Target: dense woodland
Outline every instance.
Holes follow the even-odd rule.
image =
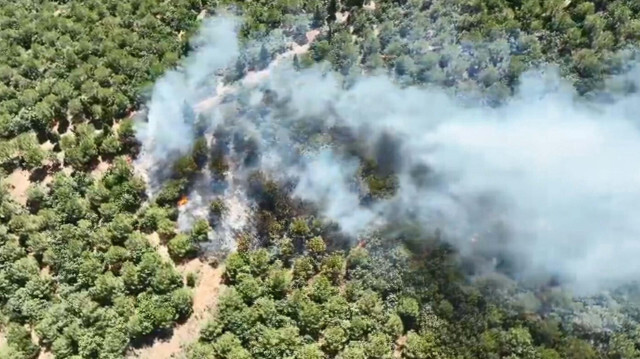
[[[268,37],[273,29],[286,29],[295,34],[313,28],[322,30],[309,52],[293,61],[301,68],[326,61],[347,80],[361,73],[387,72],[403,85],[442,86],[461,96],[495,105],[509,97],[523,70],[548,62],[556,63],[583,95],[600,92],[609,76],[625,72],[640,39],[640,2],[631,0],[599,1],[557,0],[377,0],[374,5],[357,0],[288,0],[215,3],[207,0],[0,0],[0,166],[4,179],[16,171],[28,171],[31,184],[23,204],[11,195],[10,183],[4,180],[0,191],[0,326],[8,344],[0,350],[0,358],[31,359],[46,351],[58,358],[122,358],[129,348],[144,346],[191,316],[194,275],[182,276],[173,265],[200,255],[200,245],[225,214],[224,202],[212,201],[209,218],[200,218],[188,233],[178,233],[176,201],[186,193],[195,172],[207,169],[219,174],[226,170],[225,158],[197,141],[192,154],[176,161],[173,176],[153,198],[147,198],[144,181],[135,174],[131,161],[140,149],[129,113],[144,104],[153,82],[190,50],[189,37],[197,30],[203,10],[211,14],[224,5],[243,15],[242,40],[248,42]],[[372,235],[355,244],[315,216],[313,208],[291,200],[288,191],[257,172],[254,178],[256,234],[238,238],[238,250],[223,260],[225,288],[210,319],[184,353],[187,358],[406,358],[410,359],[505,358],[539,359],[640,358],[640,307],[632,304],[639,294],[630,290],[599,298],[575,299],[557,287],[521,288],[502,277],[469,282],[453,248],[428,235],[409,229]],[[394,179],[376,175],[375,163],[365,162],[361,174],[376,197],[393,192]],[[147,235],[156,232],[172,261],[160,256]],[[267,62],[274,54],[263,45],[256,61]],[[254,64],[249,59],[234,68],[236,78]],[[94,171],[101,161],[111,164],[99,177]],[[605,304],[614,298],[628,305],[610,308]],[[336,11],[349,16],[338,22]]]

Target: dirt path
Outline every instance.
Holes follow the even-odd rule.
[[[266,69],[258,71],[249,71],[240,82],[240,86],[255,86],[266,79],[274,68],[277,67],[280,62],[286,59],[292,58],[296,55],[301,55],[308,51],[310,45],[320,32],[317,30],[311,30],[306,33],[307,43],[303,45],[299,45],[295,42],[291,43],[291,47],[290,50],[276,56]],[[223,99],[226,94],[231,93],[238,90],[238,84],[224,85],[219,83],[215,95],[202,101],[195,106],[195,111],[199,113],[207,110],[218,104]]]
[[[157,341],[149,347],[139,349],[130,354],[127,358],[156,359],[161,359],[176,358],[183,350],[186,345],[193,342],[198,338],[200,329],[211,315],[211,311],[217,304],[219,293],[224,287],[221,283],[222,274],[224,273],[224,267],[213,268],[199,259],[195,259],[176,268],[185,275],[190,272],[197,273],[198,279],[197,284],[193,291],[194,296],[193,313],[186,322],[176,327],[171,338],[165,341]]]

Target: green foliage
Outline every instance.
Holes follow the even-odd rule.
[[[312,257],[317,258],[318,258],[323,255],[326,250],[326,245],[324,241],[321,237],[315,237],[306,242],[306,246],[307,250]],[[306,233],[309,230],[305,230]]]
[[[338,326],[335,326],[325,329],[322,333],[323,342],[322,347],[325,352],[330,355],[335,355],[343,349],[348,340],[347,332],[342,328]]]
[[[211,229],[207,220],[205,219],[197,219],[194,223],[191,230],[190,237],[193,242],[206,242],[208,239],[208,234]]]
[[[130,341],[168,329],[191,314],[192,301],[190,293],[183,289],[182,277],[154,251],[143,234],[136,230],[137,218],[133,213],[140,205],[144,189],[133,175],[132,169],[124,159],[115,159],[110,170],[98,181],[82,173],[75,173],[71,176],[59,174],[54,177],[46,194],[34,191],[30,196],[30,212],[12,212],[0,227],[9,230],[9,237],[0,240],[0,285],[1,289],[0,302],[2,312],[19,328],[12,340],[11,353],[23,358],[33,358],[41,348],[31,342],[31,333],[22,327],[25,322],[31,325],[40,340],[39,344],[47,347],[58,357],[92,357],[119,358],[127,349]],[[113,208],[107,215],[103,209],[107,203]]]
[[[323,259],[321,266],[321,273],[331,280],[334,285],[340,285],[341,281],[344,274],[344,267],[345,261],[342,255],[337,253],[327,257]]]
[[[225,276],[230,283],[235,283],[241,274],[246,274],[250,273],[250,268],[244,254],[236,252],[234,252],[227,257],[226,264]]]
[[[314,264],[311,258],[306,257],[302,257],[296,259],[293,264],[293,278],[298,281],[306,281],[310,279],[315,273]]]
[[[256,278],[249,274],[242,273],[237,276],[235,287],[244,302],[250,305],[259,297],[262,295],[263,287],[262,281],[258,278]]]
[[[198,251],[198,247],[196,243],[193,238],[187,235],[183,234],[179,234],[168,242],[167,247],[169,253],[171,257],[178,261],[194,257]]]
[[[176,262],[194,257],[216,223],[227,211],[221,198],[211,202],[210,218],[197,220],[189,233],[176,234],[176,202],[188,191],[192,177],[207,163],[218,179],[230,168],[222,152],[209,153],[204,137],[197,138],[192,152],[176,160],[172,175],[149,205],[140,209],[146,199],[144,181],[135,176],[130,161],[138,150],[133,119],[122,119],[142,102],[149,83],[173,66],[188,48],[186,40],[197,25],[196,15],[214,4],[210,1],[108,0],[31,1],[23,0],[0,2],[0,166],[9,172],[16,168],[49,172],[59,171],[59,158],[73,171],[58,172],[47,185],[31,187],[26,209],[12,201],[5,187],[0,188],[0,307],[8,346],[0,351],[1,358],[36,358],[42,345],[59,358],[121,358],[132,341],[143,342],[191,316],[193,298],[174,266],[162,260],[145,236],[156,231]],[[450,252],[435,243],[422,258],[414,258],[399,244],[373,237],[344,254],[338,237],[287,196],[275,182],[259,179],[255,238],[245,233],[238,242],[238,252],[230,254],[225,263],[226,288],[213,317],[201,330],[200,339],[185,352],[189,358],[391,358],[395,349],[404,358],[638,358],[637,333],[630,322],[614,334],[591,333],[549,313],[563,305],[542,295],[534,298],[540,311],[530,310],[525,317],[518,302],[496,303],[472,284],[461,281],[461,271]],[[307,53],[293,59],[296,70],[324,60],[350,82],[355,73],[387,71],[402,85],[433,84],[475,94],[494,105],[504,101],[517,84],[520,74],[531,66],[548,61],[559,63],[582,93],[599,89],[608,75],[623,72],[625,62],[640,39],[640,7],[632,1],[466,1],[377,1],[373,11],[361,1],[308,0],[227,2],[243,10],[242,37],[258,39],[277,27],[295,38],[303,38],[309,26],[294,16],[304,14],[320,32]],[[359,174],[371,201],[394,194],[399,182],[391,169],[382,168],[373,160],[364,160]],[[275,50],[263,44],[252,64],[238,62],[233,75],[241,76],[247,66],[266,67]],[[100,161],[110,161],[110,167],[100,179],[87,174]],[[346,23],[338,23],[336,11],[350,10]],[[59,154],[48,153],[41,144],[48,140]],[[190,272],[185,281],[193,288],[197,278]],[[30,329],[34,330],[40,342],[33,344]]]
[[[196,286],[197,278],[198,277],[196,273],[192,272],[188,272],[185,278],[186,284],[187,286],[192,288]]]
[[[403,358],[412,359],[441,359],[448,358],[438,346],[435,339],[432,334],[422,335],[422,336],[412,331],[407,334],[405,349],[403,352]]]
[[[75,128],[73,133],[65,135],[61,138],[61,146],[65,154],[65,164],[67,164],[78,170],[83,170],[89,168],[98,157],[98,148],[96,142],[96,130],[91,124],[83,123],[76,128]]]
[[[6,338],[9,348],[13,350],[13,355],[17,358],[27,358],[31,359],[37,357],[40,350],[37,345],[32,342],[30,332],[23,326],[15,324],[11,324],[7,329]]]
[[[298,333],[298,328],[291,326],[287,326],[280,328],[260,327],[254,341],[250,343],[250,351],[254,358],[260,358],[264,359],[273,358],[283,358],[290,357],[302,346],[302,339]]]
[[[419,314],[420,309],[419,304],[414,298],[404,297],[399,300],[397,309],[396,310],[398,314],[402,320],[405,328],[413,328]]]
[[[221,198],[216,198],[218,199],[213,200],[210,205],[210,210],[211,214],[219,218],[220,217],[226,213],[227,209],[223,199]]]
[[[155,200],[158,205],[164,206],[171,205],[169,206],[175,205],[180,198],[185,192],[187,183],[187,179],[177,179],[175,180],[171,180],[166,182],[161,190],[156,197]]]

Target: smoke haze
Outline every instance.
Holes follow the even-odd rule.
[[[203,111],[198,115],[205,119],[210,144],[220,140],[212,134],[222,129],[245,142],[232,140],[231,151],[247,153],[239,144],[255,149],[257,160],[235,157],[232,177],[240,184],[251,169],[259,169],[277,180],[295,180],[294,196],[318,204],[324,216],[339,224],[344,232],[356,236],[396,220],[413,220],[430,232],[438,228],[464,255],[485,257],[510,256],[522,276],[556,275],[581,290],[593,290],[634,280],[640,275],[640,165],[640,134],[637,121],[640,99],[636,93],[605,103],[584,102],[551,66],[522,76],[516,95],[501,107],[466,106],[438,88],[399,87],[387,76],[363,76],[347,87],[341,76],[320,66],[298,71],[285,59],[250,84],[234,83],[217,86],[220,95],[211,106],[199,106],[206,94],[211,96],[219,79],[214,72],[232,65],[241,51],[236,39],[237,21],[219,17],[208,20],[198,38],[199,47],[187,57],[180,69],[170,72],[156,83],[149,105],[148,121],[138,133],[144,147],[141,162],[160,168],[170,167],[166,160],[174,153],[188,152],[197,132],[184,105]],[[354,152],[376,159],[379,172],[397,175],[397,189],[392,197],[367,203],[361,201],[368,188],[357,178],[361,162]],[[632,71],[619,80],[638,83],[640,71]],[[206,191],[207,186],[196,186],[196,191]]]
[[[159,180],[165,177],[172,166],[166,167],[168,160],[189,151],[193,142],[193,131],[195,119],[193,108],[201,99],[212,95],[221,79],[217,72],[231,65],[239,55],[239,47],[236,29],[240,23],[235,17],[217,17],[214,21],[206,21],[199,33],[191,42],[194,49],[190,56],[186,57],[178,68],[168,72],[155,83],[150,100],[147,106],[147,122],[138,122],[137,137],[143,145],[142,161],[136,164],[146,172],[152,190],[157,189]]]

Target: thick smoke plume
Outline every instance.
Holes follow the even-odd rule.
[[[211,91],[215,70],[233,63],[239,53],[233,20],[214,18],[206,25],[198,40],[203,44],[186,59],[182,69],[168,74],[157,83],[149,107],[148,125],[140,134],[149,161],[165,165],[170,152],[188,152],[196,133],[193,122],[185,121],[183,102],[201,112],[211,144],[229,139],[229,152],[251,154],[234,156],[232,176],[240,189],[251,169],[259,169],[276,179],[295,181],[294,196],[317,204],[325,216],[339,224],[342,231],[355,236],[395,221],[412,221],[433,232],[436,228],[465,255],[484,258],[509,257],[519,276],[555,275],[585,291],[635,280],[640,274],[640,195],[640,134],[637,121],[640,99],[637,95],[622,96],[606,103],[589,103],[582,101],[552,67],[524,74],[514,97],[498,108],[464,105],[438,88],[399,87],[387,76],[363,77],[346,86],[341,76],[321,66],[298,71],[283,57],[260,76],[248,74],[252,81],[238,81],[218,86],[219,95],[203,101],[203,91]],[[379,174],[396,176],[396,192],[385,200],[363,201],[369,189],[358,177],[363,157],[375,159]],[[637,83],[640,72],[631,72],[621,80]]]

